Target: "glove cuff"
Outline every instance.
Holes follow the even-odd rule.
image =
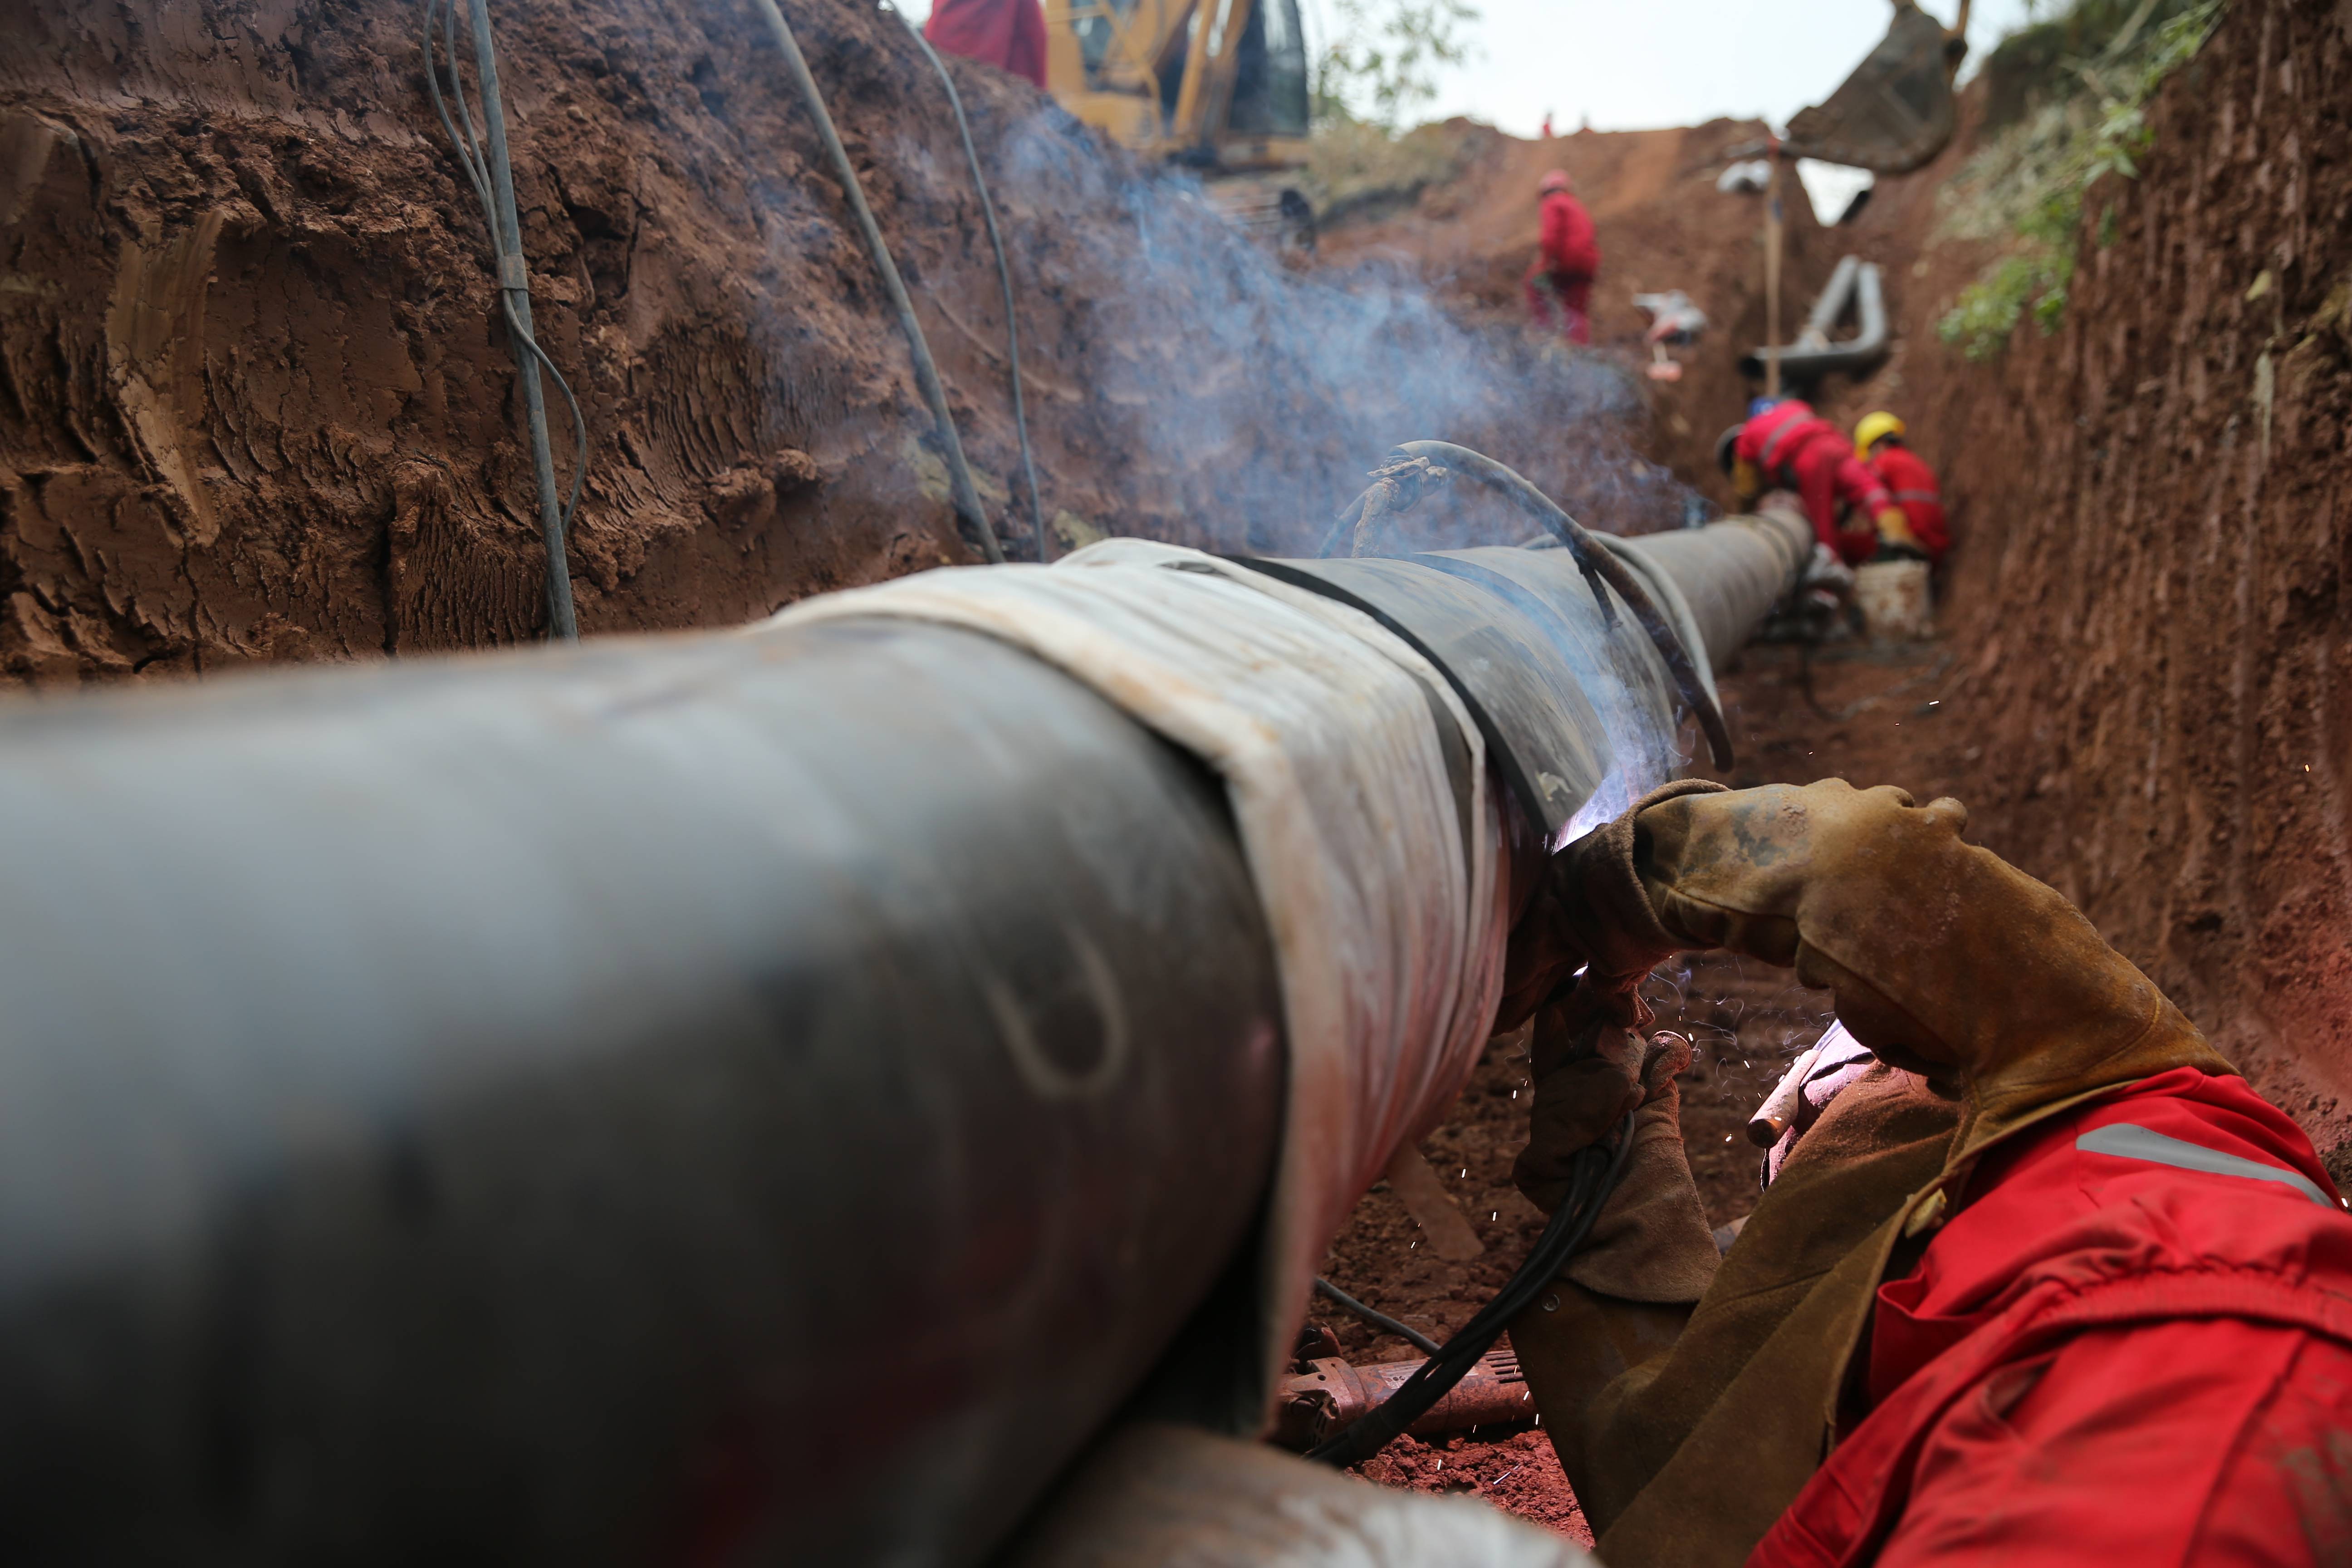
[[[1640,816],[1651,808],[1683,796],[1726,792],[1724,784],[1693,779],[1674,782],[1649,793],[1619,816],[1559,852],[1551,867],[1551,884],[1589,959],[1588,983],[1597,993],[1621,992],[1638,983],[1660,959],[1686,946],[1686,942],[1664,926],[1643,887],[1635,863]]]

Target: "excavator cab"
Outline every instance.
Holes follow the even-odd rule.
[[[1048,0],[1048,86],[1066,109],[1124,144],[1216,174],[1293,168],[1304,162],[1308,127],[1309,68],[1298,0]]]

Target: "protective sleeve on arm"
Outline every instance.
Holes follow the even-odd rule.
[[[1881,1568],[1995,1560],[2011,1568],[2052,1568],[2090,1562],[2290,1565],[2337,1560],[2352,1538],[2352,1349],[2304,1329],[2228,1319],[2194,1319],[2088,1331],[2047,1353],[1998,1369],[1948,1410],[1922,1449],[1909,1501],[1876,1561]]]
[[[1962,838],[1968,816],[1958,802],[1944,798],[1924,806],[1890,785],[1861,791],[1835,778],[1801,787],[1781,785],[1667,800],[1641,814],[1635,863],[1660,922],[1691,947],[1722,946],[1796,970],[1800,982],[1833,990],[1840,1019],[1882,1060],[1970,1085],[1973,1116],[1993,1126],[2012,1111],[2077,1090],[2145,1076],[2150,1060],[2233,1072],[2158,990],[2058,893]]]

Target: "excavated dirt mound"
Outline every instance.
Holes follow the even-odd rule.
[[[36,679],[486,646],[539,635],[544,583],[531,477],[482,221],[424,91],[416,8],[316,0],[258,11],[232,0],[106,9],[37,0],[0,22],[0,670]],[[497,8],[503,76],[539,333],[586,404],[591,465],[570,559],[588,632],[739,623],[804,594],[971,556],[953,527],[908,357],[810,125],[746,7],[666,8],[640,0],[522,0]],[[1444,315],[1418,287],[1375,268],[1294,275],[1213,216],[1189,181],[1137,164],[1001,72],[954,64],[1012,249],[1044,505],[1066,546],[1108,530],[1232,548],[1306,548],[1392,441],[1439,434],[1485,446],[1609,524],[1639,530],[1679,516],[1680,495],[1624,451],[1639,394],[1606,364],[1562,362]],[[1001,531],[1025,554],[997,278],[943,90],[896,16],[848,0],[808,0],[788,8],[909,285]],[[557,463],[568,479],[572,442],[558,412]]]

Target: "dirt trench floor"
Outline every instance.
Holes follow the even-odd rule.
[[[1956,668],[1939,643],[1903,650],[1826,649],[1810,658],[1791,645],[1754,646],[1720,681],[1740,761],[1721,781],[1741,786],[1843,776],[1859,784],[1898,784],[1924,800],[1944,792],[1969,755],[1971,722],[1939,695]],[[1497,1040],[1446,1123],[1423,1142],[1423,1151],[1472,1222],[1487,1251],[1465,1265],[1446,1262],[1427,1250],[1419,1227],[1384,1182],[1364,1196],[1328,1257],[1323,1273],[1344,1290],[1441,1341],[1466,1322],[1506,1281],[1542,1229],[1543,1215],[1511,1185],[1511,1164],[1526,1136],[1528,1081],[1523,1047]],[[1789,972],[1729,955],[1696,955],[1654,979],[1649,993],[1662,1026],[1690,1035],[1696,1058],[1682,1083],[1685,1139],[1710,1223],[1718,1226],[1747,1215],[1757,1198],[1761,1154],[1743,1134],[1748,1118],[1790,1061],[1816,1040],[1832,1017],[1829,993],[1797,986]],[[1429,1492],[1470,1494],[1589,1544],[1592,1537],[1546,1438],[1532,1427],[1514,1425],[1422,1440],[1402,1436],[1357,1472],[1379,1483]],[[1312,1321],[1330,1328],[1351,1362],[1415,1360],[1420,1352],[1318,1300]]]

